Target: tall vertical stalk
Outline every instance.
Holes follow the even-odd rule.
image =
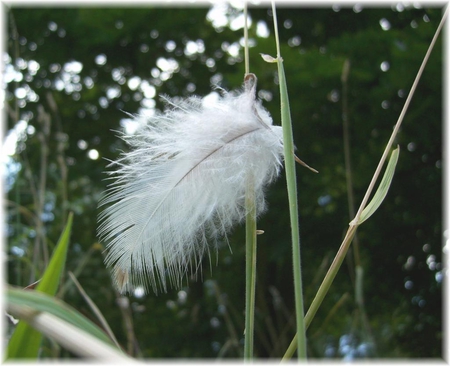
[[[289,204],[292,245],[294,282],[296,319],[297,333],[298,335],[297,340],[298,360],[306,359],[306,338],[304,322],[304,314],[303,295],[301,271],[300,240],[297,195],[293,137],[292,126],[286,81],[280,49],[275,3],[272,2],[274,24],[277,53],[277,60],[280,90],[281,116],[283,133],[284,151],[285,166],[287,185]]]
[[[256,218],[255,195],[252,179],[248,179],[246,194],[246,208],[247,212],[246,219],[246,295],[245,318],[245,332],[244,355],[244,360],[249,360],[253,358],[254,330],[255,291],[256,287]]]
[[[252,177],[248,176],[247,181],[246,197],[245,201],[246,207],[246,285],[245,308],[245,331],[244,354],[244,359],[248,361],[253,358],[254,330],[254,317],[255,301],[256,279],[256,218],[255,195]],[[247,14],[247,3],[245,3],[244,10],[244,16],[245,20],[244,27],[245,49],[245,75],[244,79],[247,87],[247,82],[251,82],[246,77],[249,73],[248,33]]]

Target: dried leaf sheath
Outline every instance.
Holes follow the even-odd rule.
[[[167,288],[166,275],[174,287],[180,286],[183,277],[187,272],[196,270],[205,251],[219,239],[224,236],[231,227],[245,218],[245,197],[246,177],[249,173],[254,178],[257,212],[261,213],[264,209],[264,187],[278,175],[283,152],[281,127],[273,126],[271,117],[255,98],[256,79],[253,75],[246,83],[245,91],[223,95],[213,106],[205,106],[201,98],[191,97],[154,116],[134,135],[121,137],[130,145],[130,151],[123,154],[119,160],[109,165],[117,169],[109,173],[114,180],[100,204],[107,207],[100,214],[99,236],[107,243],[106,265],[112,266],[116,283],[121,291],[129,291],[138,286],[142,286],[147,290],[149,283],[156,293],[159,282],[165,292]]]

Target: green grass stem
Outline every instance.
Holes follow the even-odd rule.
[[[244,359],[247,361],[253,359],[254,329],[255,297],[256,281],[256,254],[257,250],[256,231],[256,218],[255,195],[254,188],[251,182],[248,183],[246,195],[246,208],[247,212],[246,219],[246,294],[245,317],[245,332],[244,355]]]
[[[298,334],[297,340],[298,360],[306,360],[307,355],[306,348],[306,338],[304,322],[303,288],[302,284],[301,271],[300,239],[297,194],[296,174],[294,154],[294,147],[292,127],[289,102],[286,81],[283,64],[283,61],[281,57],[275,4],[272,1],[272,5],[277,53],[277,60],[280,91],[281,116],[283,133],[284,151],[285,166],[287,185],[289,205],[292,245],[294,284],[297,335]]]
[[[257,245],[256,238],[256,218],[255,195],[252,177],[248,177],[246,194],[245,198],[246,210],[246,271],[245,324],[244,360],[248,361],[253,358],[254,338],[254,324],[255,302],[256,278],[256,249]],[[247,3],[244,4],[244,15],[245,21],[244,25],[245,53],[245,73],[244,80],[247,82],[246,78],[250,71],[249,63],[249,59],[247,11]]]

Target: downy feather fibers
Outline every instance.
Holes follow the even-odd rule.
[[[201,98],[191,97],[178,101],[168,101],[167,109],[143,121],[143,126],[133,134],[120,136],[131,148],[109,165],[109,178],[113,180],[99,205],[104,207],[99,216],[99,237],[107,245],[106,265],[112,268],[115,284],[121,292],[131,291],[139,286],[147,291],[150,285],[156,293],[159,287],[166,292],[168,283],[174,287],[180,287],[184,276],[189,272],[195,273],[199,266],[202,256],[217,245],[217,240],[224,238],[234,224],[242,222],[246,216],[245,198],[246,186],[250,180],[253,185],[256,197],[256,210],[258,215],[265,210],[264,188],[278,176],[283,157],[282,128],[273,124],[271,116],[256,98],[256,76],[248,73],[242,91],[225,93],[212,105],[205,104]]]

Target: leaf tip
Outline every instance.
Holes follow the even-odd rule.
[[[260,53],[260,54],[264,61],[265,61],[269,63],[276,63],[278,61],[277,58],[275,58],[270,55],[262,53]]]

